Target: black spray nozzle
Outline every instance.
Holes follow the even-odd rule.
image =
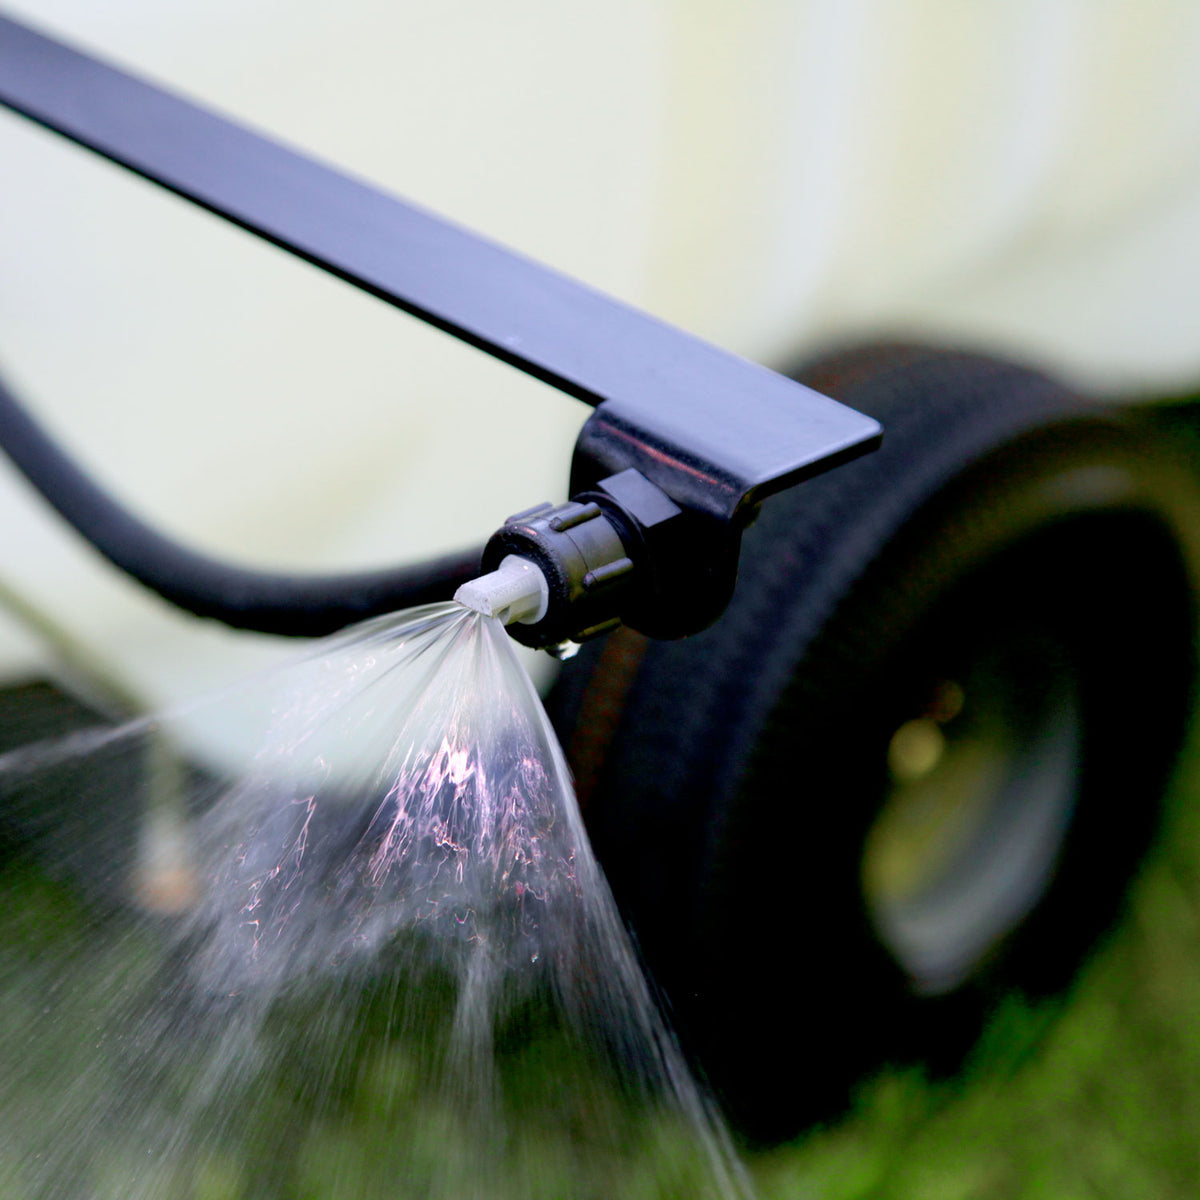
[[[460,588],[456,598],[467,606],[503,619],[514,637],[525,644],[543,648],[594,637],[621,622],[655,637],[680,637],[705,627],[721,613],[733,588],[738,540],[730,537],[725,525],[683,508],[634,468],[607,477],[562,505],[543,504],[512,517],[489,539],[481,563],[486,575]]]
[[[513,517],[488,541],[483,558],[483,570],[496,570],[512,556],[534,565],[544,581],[545,599],[540,612],[516,618],[509,626],[513,636],[528,645],[544,646],[569,640],[583,640],[604,631],[619,619],[620,597],[633,584],[634,566],[616,525],[596,502],[579,498],[557,506],[546,503]]]

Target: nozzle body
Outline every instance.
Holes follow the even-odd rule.
[[[515,639],[531,646],[549,648],[592,638],[622,622],[652,637],[682,637],[708,626],[724,608],[735,577],[738,531],[683,508],[633,468],[599,481],[593,488],[560,505],[543,504],[512,517],[489,539],[481,562],[486,575],[460,588],[455,598],[472,609],[501,617]]]
[[[545,602],[537,613],[513,621],[509,628],[511,635],[528,645],[546,647],[568,640],[581,641],[614,625],[620,617],[636,572],[619,521],[589,495],[556,506],[546,503],[510,518],[490,539],[483,554],[483,568],[492,567],[496,582],[487,586],[503,596],[498,576],[505,570],[504,564],[514,559],[530,564],[543,580]]]

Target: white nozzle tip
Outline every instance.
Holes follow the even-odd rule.
[[[531,560],[515,555],[508,555],[496,570],[462,585],[454,595],[455,601],[467,608],[487,616],[495,616],[505,625],[516,622],[532,624],[542,619],[548,609],[549,587],[542,572]]]

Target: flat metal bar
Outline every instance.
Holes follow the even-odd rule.
[[[876,422],[769,370],[734,356],[184,99],[84,54],[0,14],[0,103],[403,310],[591,405],[603,405],[605,427],[642,440],[641,468],[674,495],[690,477],[704,508],[722,517],[830,463],[872,446],[880,434]]]

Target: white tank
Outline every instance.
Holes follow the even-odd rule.
[[[8,10],[741,353],[778,365],[837,340],[886,334],[968,342],[1041,362],[1103,392],[1184,388],[1200,369],[1200,7],[1184,2],[1025,0],[993,6],[882,0],[614,0],[604,5],[464,0],[452,6],[292,0],[152,4],[145,0],[14,0]],[[320,570],[388,564],[479,542],[511,512],[565,496],[570,447],[586,409],[7,114],[0,115],[0,366],[63,443],[146,519],[200,548],[257,566]],[[101,562],[0,462],[0,674],[11,680],[42,671],[68,641],[149,705],[184,697],[282,651],[277,644],[178,614]]]

